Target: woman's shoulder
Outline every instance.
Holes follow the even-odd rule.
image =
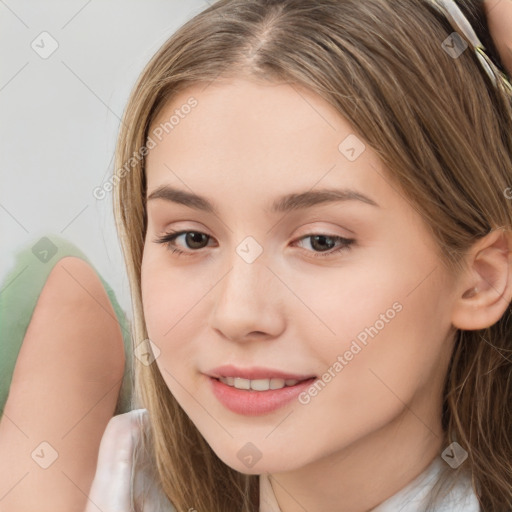
[[[60,236],[51,233],[37,239],[28,241],[14,252],[8,272],[2,276],[0,299],[0,374],[0,411],[4,408],[9,392],[14,371],[24,338],[37,305],[46,286],[53,278],[57,287],[61,288],[63,293],[58,296],[59,301],[73,308],[72,301],[66,302],[68,297],[73,298],[72,290],[80,290],[74,297],[93,298],[104,311],[117,319],[122,334],[125,357],[124,374],[115,413],[124,412],[130,409],[132,390],[131,360],[132,356],[130,328],[128,318],[119,304],[114,291],[83,251],[72,242]]]

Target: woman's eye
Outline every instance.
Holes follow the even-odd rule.
[[[190,252],[196,252],[201,249],[207,246],[208,242],[211,238],[210,236],[198,231],[171,231],[153,241],[164,245],[175,254],[180,255],[191,255]],[[340,252],[344,250],[348,250],[355,241],[355,239],[348,239],[343,237],[320,234],[309,234],[299,239],[299,241],[306,240],[311,240],[308,244],[313,250],[307,252],[312,252],[314,257],[326,257]],[[180,237],[184,237],[183,242],[190,253],[177,247],[176,242]],[[336,248],[336,241],[339,244]]]
[[[310,234],[299,239],[300,241],[309,239],[309,246],[314,249],[314,257],[324,257],[331,256],[345,250],[349,250],[355,241],[355,239],[348,239],[343,237],[320,234]],[[336,240],[340,244],[336,248]],[[317,249],[321,252],[316,252]]]
[[[170,250],[178,255],[187,253],[176,246],[175,241],[180,237],[184,236],[184,241],[187,246],[187,248],[193,251],[196,250],[201,249],[205,246],[203,245],[205,238],[207,243],[210,238],[209,235],[200,232],[192,231],[171,231],[156,239],[155,242],[163,244]]]

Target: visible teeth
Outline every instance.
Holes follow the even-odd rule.
[[[250,380],[241,378],[234,378],[234,387],[238,389],[246,389],[244,390],[250,389],[251,385],[250,387],[251,382]]]
[[[251,389],[259,391],[264,391],[269,389],[270,387],[270,380],[268,379],[255,379],[257,380],[252,380],[250,381],[250,385]]]
[[[236,377],[220,377],[219,380],[225,384],[243,390],[248,390],[250,389],[258,391],[262,391],[280,389],[287,386],[292,386],[298,383],[300,381],[293,379],[283,379],[279,378],[265,379],[258,379],[252,380]]]
[[[269,385],[270,389],[279,389],[285,386],[285,381],[284,379],[276,378],[275,379],[271,379]]]

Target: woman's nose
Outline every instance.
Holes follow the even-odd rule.
[[[236,254],[231,260],[232,264],[213,290],[214,296],[213,308],[210,315],[210,323],[212,328],[217,330],[226,338],[236,341],[243,341],[255,336],[259,338],[263,336],[272,337],[278,336],[284,327],[284,316],[285,318],[283,295],[287,291],[282,283],[267,265],[267,259],[262,257],[248,258]]]

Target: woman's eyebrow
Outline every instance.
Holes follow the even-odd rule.
[[[282,196],[274,200],[271,206],[270,213],[283,213],[298,209],[306,209],[321,204],[354,200],[360,201],[373,206],[380,207],[374,200],[359,192],[353,189],[346,188],[344,189],[330,189],[312,190],[300,193],[293,193]],[[208,199],[194,193],[174,188],[167,185],[162,185],[154,190],[148,195],[147,200],[161,199],[183,205],[195,209],[218,215],[218,207]]]

